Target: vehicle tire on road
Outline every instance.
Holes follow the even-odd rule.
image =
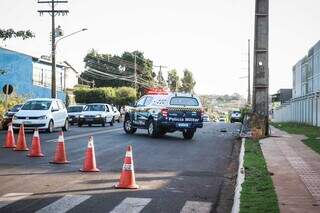
[[[193,138],[195,131],[196,130],[191,129],[193,130],[185,130],[183,131],[183,135],[184,139],[189,140]]]
[[[79,122],[78,125],[78,127],[82,127],[83,124]]]
[[[110,123],[110,126],[113,126],[115,121],[114,117],[113,117]]]
[[[47,131],[48,133],[52,133],[54,128],[54,125],[53,120],[50,120],[48,126]]]
[[[101,124],[103,128],[104,127],[105,127],[106,122],[106,118],[104,118]]]
[[[69,130],[69,122],[67,118],[65,121],[65,124],[63,128],[62,126],[62,130],[66,132],[67,131]]]
[[[124,130],[127,134],[134,134],[137,130],[137,128],[132,127],[131,121],[129,117],[130,116],[126,116],[124,120],[123,126]]]
[[[160,136],[159,133],[159,128],[158,128],[156,123],[153,119],[149,119],[148,124],[147,130],[148,128],[148,134],[154,138],[156,138]]]

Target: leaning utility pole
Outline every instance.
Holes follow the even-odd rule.
[[[262,129],[262,134],[267,137],[268,133],[268,114],[269,94],[269,76],[268,55],[269,47],[268,49],[269,37],[269,0],[256,0],[255,11],[255,23],[254,58],[254,62],[253,85],[253,111],[252,124],[254,127]]]
[[[248,41],[248,93],[247,104],[250,105],[251,105],[251,87],[250,82],[251,84],[250,80],[251,82],[250,67],[251,63],[250,60],[250,38]]]
[[[51,9],[49,10],[39,10],[37,11],[41,14],[39,15],[43,15],[43,13],[47,13],[51,15],[52,21],[51,19],[52,23],[51,42],[52,51],[51,56],[52,63],[52,70],[51,89],[51,96],[52,98],[56,98],[56,61],[55,54],[56,50],[55,37],[56,37],[55,32],[55,16],[58,15],[65,15],[70,12],[67,10],[55,10],[55,5],[59,3],[68,3],[68,1],[62,0],[38,1],[38,3],[43,4],[43,3],[48,4],[50,5]]]

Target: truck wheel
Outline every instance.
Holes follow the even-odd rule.
[[[184,139],[189,140],[193,138],[195,131],[196,130],[185,130],[184,129],[183,134]]]
[[[127,134],[134,134],[136,132],[137,128],[132,127],[132,124],[130,119],[129,116],[126,116],[124,120],[123,126],[124,130]]]
[[[148,126],[148,134],[154,138],[160,137],[159,136],[159,130],[157,126],[155,121],[153,119],[149,119]]]

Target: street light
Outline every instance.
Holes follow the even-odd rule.
[[[52,98],[56,98],[57,94],[56,93],[56,59],[56,49],[58,42],[65,38],[69,37],[75,34],[88,30],[87,28],[82,28],[84,29],[79,30],[67,35],[62,37],[55,42],[53,46],[52,44],[52,73],[51,90],[51,96]],[[54,42],[55,35],[53,34],[52,36]]]

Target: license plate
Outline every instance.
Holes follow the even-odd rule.
[[[177,123],[178,127],[189,127],[189,124],[187,123],[178,123],[178,125]]]
[[[74,119],[70,118],[69,117],[69,121],[72,121]]]
[[[88,119],[85,120],[87,121],[93,121],[93,119],[92,118],[88,118]]]
[[[32,124],[32,122],[30,121],[23,121],[23,124]]]

